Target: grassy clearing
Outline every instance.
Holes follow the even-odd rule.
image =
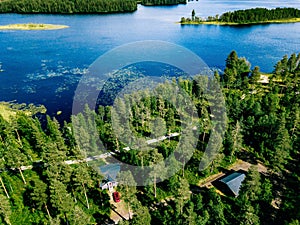
[[[220,25],[230,26],[245,25],[254,25],[265,24],[282,23],[295,23],[300,22],[300,18],[289,18],[291,19],[273,20],[257,22],[250,22],[240,23],[228,22],[210,21],[203,21],[195,22],[197,21],[179,22],[179,23],[183,25]]]
[[[16,114],[16,112],[12,109],[10,107],[8,103],[0,102],[0,115],[7,121],[11,120],[10,119],[10,117],[14,117]]]
[[[64,29],[69,27],[70,26],[63,25],[45,24],[39,24],[30,23],[26,24],[14,24],[4,25],[0,26],[0,30],[51,30]]]
[[[11,121],[11,118],[16,116],[14,115],[16,115],[18,111],[22,111],[24,113],[29,116],[39,113],[46,113],[46,108],[42,105],[37,106],[32,104],[27,105],[23,103],[24,104],[20,104],[12,102],[0,102],[0,114],[7,122]]]

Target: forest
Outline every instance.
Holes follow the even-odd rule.
[[[195,10],[192,11],[191,18],[182,17],[180,22],[183,24],[194,23],[200,23],[198,24],[206,23],[210,23],[214,22],[217,24],[253,24],[271,22],[269,21],[278,22],[282,21],[285,22],[294,22],[290,19],[300,18],[300,10],[295,8],[277,8],[273,9],[259,8],[250,8],[252,9],[238,10],[231,12],[226,12],[221,15],[212,16],[208,16],[207,19],[202,18],[195,16]]]
[[[65,0],[67,1],[61,0],[7,0],[5,1],[0,1],[0,13],[29,13],[60,14],[74,14],[89,13],[94,14],[111,13],[132,12],[137,10],[137,0]],[[186,4],[186,0],[142,0],[140,4],[147,5],[165,5]]]
[[[137,5],[136,0],[7,0],[5,1],[0,1],[0,13],[34,13],[57,14],[66,14],[95,13],[109,13],[128,12],[132,12],[137,9]]]
[[[300,18],[300,10],[295,8],[279,8],[273,9],[259,8],[255,8],[253,9],[239,10],[231,12],[228,12],[221,15],[218,21],[225,22],[243,23],[256,22],[260,22],[274,20],[288,19],[295,18]]]
[[[226,67],[222,73],[215,72],[213,77],[198,76],[193,79],[178,78],[159,85],[155,96],[151,96],[147,90],[125,95],[123,99],[115,98],[115,105],[99,106],[96,111],[86,106],[84,112],[72,116],[72,121],[61,124],[54,118],[47,117],[42,123],[39,113],[31,115],[19,109],[5,117],[0,113],[0,224],[12,225],[17,224],[104,224],[111,212],[108,190],[103,190],[98,186],[104,176],[99,172],[99,165],[106,164],[103,160],[87,163],[82,162],[88,154],[93,155],[104,153],[106,149],[115,153],[114,157],[131,165],[136,165],[149,170],[148,185],[136,187],[135,172],[122,168],[117,178],[123,182],[116,188],[121,194],[121,199],[134,214],[129,221],[123,220],[119,224],[149,225],[154,224],[224,225],[235,224],[298,225],[300,220],[299,205],[300,201],[299,188],[300,170],[299,166],[300,132],[300,54],[285,55],[274,67],[274,71],[269,74],[262,73],[258,66],[251,67],[249,62],[232,50],[225,61]],[[243,183],[238,197],[222,195],[214,188],[201,188],[199,183],[212,175],[224,170],[240,159],[253,163]],[[196,125],[197,144],[193,146],[190,140],[185,140],[181,149],[176,146],[181,143],[179,137],[163,140],[153,147],[139,143],[130,146],[130,150],[124,150],[128,145],[127,140],[144,137],[149,138],[153,135],[157,137],[175,132],[183,132],[183,118]],[[215,147],[221,149],[205,170],[199,170],[199,162],[205,156],[204,151],[208,144],[212,132],[216,127],[225,129],[224,139],[216,134]],[[214,92],[205,92],[207,88],[214,90],[215,80],[221,85],[222,94],[225,96],[226,114],[220,113],[227,125],[213,121],[211,106],[217,111],[222,110],[219,104],[220,97]],[[185,98],[176,98],[176,107],[158,93],[171,93],[174,85],[184,91],[192,101],[195,107],[187,110]],[[167,179],[166,159],[179,170]],[[262,163],[269,170],[265,173],[258,173],[256,162]],[[123,126],[113,125],[113,120],[122,121],[127,119]],[[66,160],[81,160],[81,163],[67,164]],[[124,132],[125,126],[132,131],[131,135]],[[99,139],[104,144],[103,149],[99,149]],[[164,124],[165,129],[160,129],[159,124]]]

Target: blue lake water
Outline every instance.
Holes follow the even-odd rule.
[[[99,15],[30,15],[4,14],[0,15],[0,25],[16,23],[42,23],[63,24],[71,27],[67,29],[47,31],[0,31],[0,69],[4,71],[0,73],[0,101],[10,101],[15,100],[20,103],[27,103],[44,104],[48,109],[48,113],[54,115],[59,109],[63,112],[59,119],[68,119],[71,108],[73,94],[79,79],[93,61],[106,52],[120,45],[136,41],[151,40],[159,40],[166,41],[180,45],[194,52],[200,57],[211,67],[224,68],[225,59],[232,49],[236,50],[239,56],[243,56],[251,62],[252,66],[259,65],[262,71],[272,71],[274,64],[286,54],[300,53],[300,23],[263,25],[237,27],[205,25],[193,26],[182,26],[175,23],[183,16],[188,17],[194,8],[197,16],[204,17],[238,9],[261,7],[271,8],[278,7],[291,7],[300,8],[300,1],[270,1],[266,2],[254,0],[231,1],[213,0],[200,0],[191,2],[186,5],[163,7],[149,7],[139,6],[137,12],[125,14]]]

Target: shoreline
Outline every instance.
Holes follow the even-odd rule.
[[[255,22],[242,23],[228,22],[210,21],[203,21],[195,22],[197,21],[183,22],[176,22],[182,25],[211,25],[230,26],[237,26],[242,25],[240,26],[247,25],[257,25],[268,24],[272,24],[291,23],[296,23],[300,22],[300,18],[292,18],[290,19],[274,20]]]
[[[45,24],[42,24],[28,23],[26,24],[16,24],[0,25],[0,30],[52,30],[65,29],[70,27],[65,25]]]

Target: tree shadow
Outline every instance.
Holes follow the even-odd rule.
[[[93,216],[95,219],[97,224],[106,225],[114,224],[116,223],[112,220],[106,215],[104,215],[98,212],[97,212],[93,214]]]
[[[122,218],[124,221],[127,220],[125,217],[123,217],[120,213],[115,210],[115,207],[111,206],[110,205],[111,210],[115,212],[118,216]]]
[[[247,151],[243,151],[241,152],[237,152],[236,154],[237,158],[249,163],[256,165],[258,162],[258,160],[256,156],[254,156],[256,155],[252,153]]]

